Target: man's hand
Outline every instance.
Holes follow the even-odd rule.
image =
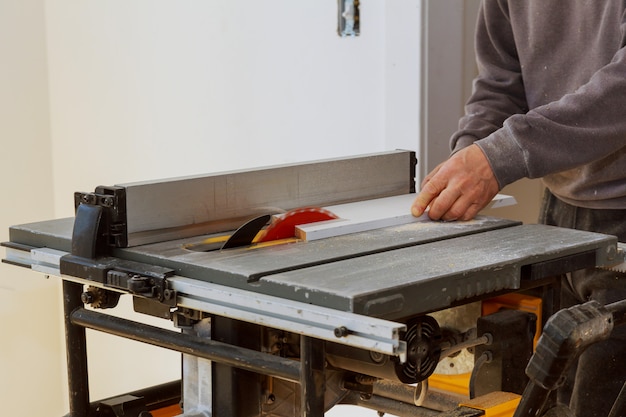
[[[480,148],[475,144],[457,152],[446,161],[437,166],[424,180],[421,185],[421,191],[415,199],[411,208],[412,214],[417,217],[421,215],[430,207],[428,214],[431,219],[448,221],[461,220],[470,220],[492,200],[499,190],[499,186],[488,161]]]

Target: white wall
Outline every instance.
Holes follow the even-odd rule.
[[[2,180],[0,212],[0,242],[9,240],[8,229],[11,224],[33,222],[54,216],[51,170],[45,32],[43,0],[0,1],[0,127],[1,149],[0,154],[0,176]],[[0,263],[0,400],[3,415],[22,417],[37,415],[61,415],[64,409],[63,378],[62,360],[64,353],[61,342],[63,332],[59,316],[60,295],[58,282],[44,278],[27,270]]]
[[[384,135],[386,148],[407,149],[420,152],[421,104],[421,81],[422,77],[421,60],[422,27],[421,16],[423,5],[423,0],[394,0],[385,2],[385,55],[384,59],[385,93],[384,121],[385,127]],[[419,166],[427,159],[418,153]]]

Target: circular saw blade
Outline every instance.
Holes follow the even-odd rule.
[[[296,226],[339,218],[335,214],[325,209],[317,207],[309,207],[307,208],[300,208],[289,211],[274,220],[267,228],[263,234],[258,240],[258,242],[264,242],[295,237]]]

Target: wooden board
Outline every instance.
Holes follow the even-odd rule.
[[[424,221],[428,220],[427,213],[417,218],[410,213],[410,207],[417,194],[406,194],[395,196],[324,207],[339,217],[338,219],[304,225],[296,227],[296,238],[309,241],[382,228]],[[492,201],[487,208],[496,208],[516,204],[515,197],[498,194]]]

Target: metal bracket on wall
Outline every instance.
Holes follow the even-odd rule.
[[[360,35],[360,0],[338,0],[338,34],[342,37],[352,37]]]

